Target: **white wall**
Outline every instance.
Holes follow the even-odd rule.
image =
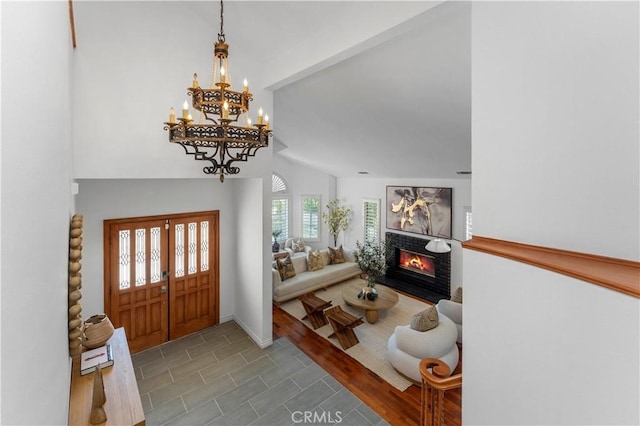
[[[480,2],[473,5],[472,43],[474,222],[477,236],[489,232],[496,238],[634,260],[640,260],[640,177],[639,170],[640,154],[638,116],[638,2],[559,2],[553,5],[534,2],[499,2],[495,4]]]
[[[321,199],[322,212],[326,211],[326,206],[330,199],[335,198],[335,194],[336,178],[325,173],[289,160],[282,156],[277,154],[273,156],[273,172],[279,174],[284,180],[288,187],[290,197],[289,198],[290,225],[289,230],[291,236],[298,237],[302,235],[301,202],[301,195],[320,195]],[[333,238],[329,236],[326,225],[321,220],[320,225],[320,241],[307,241],[308,244],[315,249],[323,249],[330,245],[333,246]]]
[[[260,347],[265,347],[272,343],[272,313],[271,302],[272,298],[270,242],[271,224],[268,216],[261,213],[264,205],[271,206],[270,197],[263,197],[263,189],[270,189],[271,177],[270,173],[265,179],[243,179],[238,181],[233,211],[236,216],[237,225],[236,229],[237,247],[235,252],[237,279],[234,285],[235,294],[234,315],[235,319]]]
[[[638,2],[478,3],[472,5],[473,201],[475,235],[634,260],[639,260],[640,174],[638,138],[638,56]],[[463,367],[463,424],[640,424],[640,300],[556,273],[466,249],[463,255],[465,280]]]
[[[362,202],[363,198],[372,198],[381,200],[381,238],[386,231],[386,185],[409,186],[444,187],[453,188],[452,230],[454,239],[462,240],[464,235],[463,220],[464,216],[463,211],[465,206],[471,206],[471,179],[406,179],[390,181],[386,179],[368,178],[337,178],[312,168],[298,164],[279,155],[274,155],[274,171],[283,177],[290,190],[290,227],[294,236],[301,235],[301,218],[300,195],[321,194],[323,211],[329,199],[338,198],[344,206],[349,207],[352,211],[350,226],[347,231],[340,234],[337,244],[343,244],[347,247],[355,247],[357,241],[363,241]],[[463,284],[462,249],[459,241],[449,241],[452,248],[452,266],[451,285],[453,289]],[[325,223],[321,223],[321,242],[309,242],[312,247],[321,249],[333,244],[333,240],[328,234]],[[391,230],[398,233],[406,232]],[[416,234],[409,234],[420,237]]]
[[[200,161],[196,163],[179,145],[168,143],[168,132],[163,129],[163,122],[168,120],[169,108],[173,106],[179,114],[184,100],[188,100],[187,87],[191,86],[193,73],[198,72],[201,87],[209,87],[211,81],[213,46],[217,33],[218,15],[201,16],[190,9],[188,2],[172,1],[116,2],[110,1],[82,1],[74,3],[78,36],[78,47],[75,53],[74,70],[73,101],[75,106],[73,127],[75,166],[73,175],[77,178],[202,178],[202,168],[210,163]],[[271,92],[265,91],[259,79],[261,67],[251,61],[251,55],[242,55],[243,50],[233,43],[232,28],[228,28],[230,48],[229,58],[232,86],[238,91],[244,77],[249,80],[254,97],[251,112],[255,123],[258,109],[261,105],[267,112],[273,111]],[[255,157],[246,163],[240,163],[240,177],[261,176],[271,171],[270,148],[260,149]],[[191,108],[194,120],[199,120],[199,115]],[[274,125],[277,118],[272,116]]]
[[[2,387],[0,424],[67,424],[70,374],[70,360],[68,352],[68,259],[70,218],[73,212],[71,192],[70,91],[71,43],[67,2],[1,2],[2,65],[1,226],[2,256],[0,264],[2,274],[1,323],[1,367]]]
[[[639,303],[637,299],[568,277],[524,264],[468,250],[464,254],[465,270],[463,368],[463,425],[607,425],[640,424],[639,391],[640,367],[640,346]]]
[[[387,231],[428,239],[430,237],[393,230],[387,230],[386,225],[386,186],[390,185],[397,186],[409,186],[442,187],[452,188],[453,203],[452,210],[452,226],[453,238],[460,240],[464,237],[463,220],[463,206],[471,206],[471,179],[404,179],[391,181],[383,179],[361,178],[340,178],[337,182],[337,193],[340,200],[348,200],[344,203],[353,210],[352,221],[349,229],[345,234],[345,245],[349,247],[355,247],[357,241],[363,241],[364,235],[362,216],[362,198],[370,198],[379,199],[381,203],[381,222],[380,226],[382,239]],[[452,289],[463,285],[462,250],[459,242],[451,240],[450,244],[452,248],[451,254],[452,258],[451,283]]]
[[[346,232],[341,232],[337,244],[343,244],[347,247],[356,247],[356,241],[363,241],[362,198],[376,198],[380,200],[380,230],[382,239],[386,230],[386,185],[428,186],[453,188],[453,237],[460,240],[464,237],[463,218],[463,208],[471,205],[471,179],[405,179],[400,182],[369,178],[336,178],[320,171],[289,160],[279,155],[274,155],[273,160],[274,172],[282,176],[290,189],[290,227],[294,236],[300,235],[302,227],[300,195],[320,194],[322,201],[322,212],[326,211],[325,207],[330,199],[338,198],[342,205],[351,208],[351,222]],[[462,268],[462,249],[458,241],[450,241],[451,249],[451,284],[454,289],[463,285]],[[321,241],[308,242],[311,247],[321,249],[333,245],[333,238],[329,234],[325,224],[321,221],[320,228]],[[393,232],[404,233],[393,229]]]

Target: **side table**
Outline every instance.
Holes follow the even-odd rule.
[[[342,296],[346,304],[358,309],[361,309],[365,311],[365,317],[369,323],[373,324],[377,322],[379,317],[379,311],[391,308],[397,304],[399,300],[398,294],[390,288],[382,285],[376,285],[376,289],[378,293],[378,298],[373,301],[370,301],[364,298],[358,298],[357,295],[363,286],[356,284],[350,284],[346,286],[342,292]]]

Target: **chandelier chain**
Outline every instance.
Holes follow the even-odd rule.
[[[223,28],[224,21],[223,14],[223,0],[221,0],[220,3],[220,31],[218,34],[218,41],[220,42],[224,42],[225,40],[225,36]]]

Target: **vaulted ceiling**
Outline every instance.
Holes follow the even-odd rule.
[[[273,128],[275,136],[274,151],[292,160],[312,166],[338,177],[354,177],[365,171],[374,177],[397,178],[458,178],[457,171],[471,171],[471,32],[469,3],[456,1],[435,2],[367,1],[307,1],[255,2],[234,1],[225,3],[225,32],[233,36],[233,48],[250,55],[259,63],[262,83],[274,92]],[[187,6],[192,12],[212,21],[212,27],[216,30],[219,2],[188,2]]]

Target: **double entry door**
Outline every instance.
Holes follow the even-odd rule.
[[[104,220],[105,283],[104,287],[105,311],[115,327],[124,327],[131,352],[136,352],[219,323],[219,211],[208,211],[195,213],[109,220]]]

